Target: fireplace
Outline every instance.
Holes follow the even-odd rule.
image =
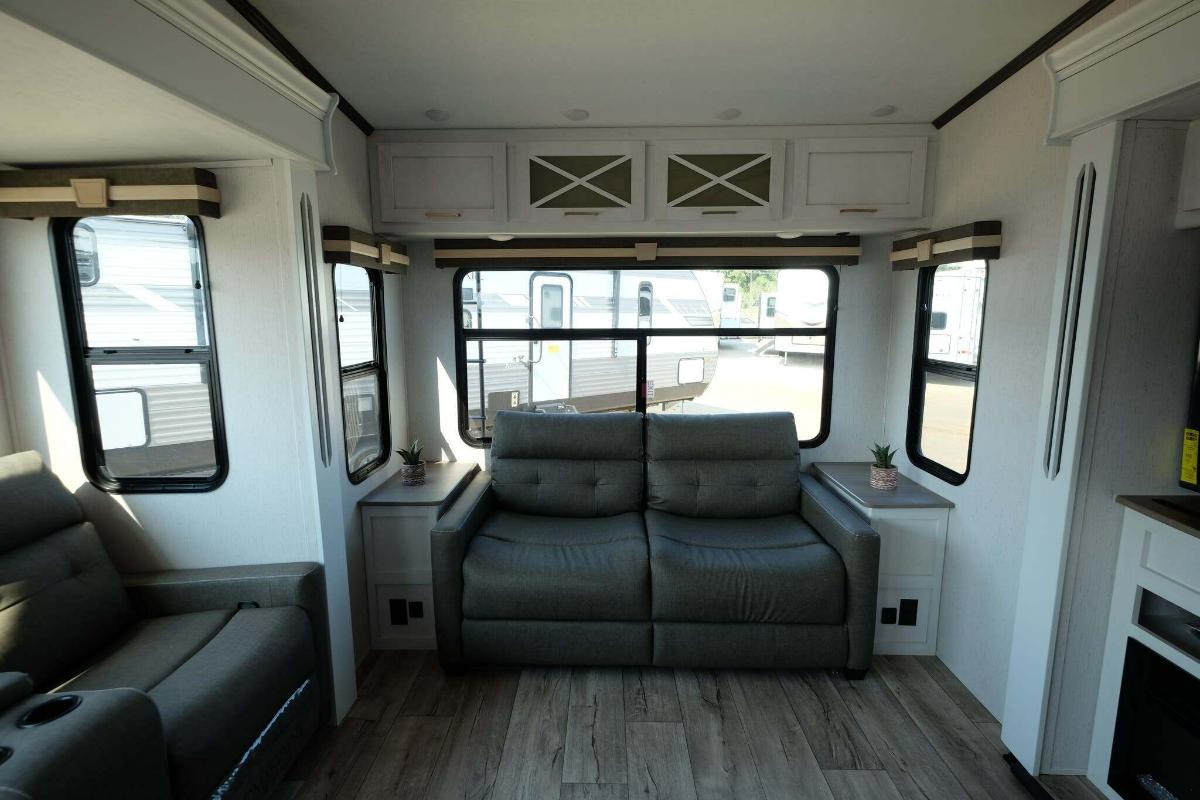
[[[1200,800],[1200,681],[1133,638],[1126,641],[1125,655],[1108,776],[1108,785],[1126,800]]]

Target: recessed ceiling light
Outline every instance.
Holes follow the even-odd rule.
[[[870,111],[869,115],[873,117],[885,117],[893,115],[898,110],[896,106],[888,104],[878,107]]]
[[[739,109],[734,107],[730,107],[717,112],[715,116],[718,120],[729,121],[736,119],[742,115],[742,111]]]
[[[777,238],[783,239],[787,240],[794,239],[801,237],[804,233],[797,231],[788,231],[784,232],[777,232],[776,234]]]
[[[580,122],[590,118],[590,112],[584,109],[575,108],[563,112],[563,116],[567,119],[574,122]]]
[[[489,234],[488,237],[491,240],[498,242],[506,242],[510,241],[514,239],[514,234],[502,234],[496,233],[494,234]]]
[[[450,113],[444,110],[435,108],[432,108],[425,111],[424,114],[429,120],[436,122],[446,122],[450,117]]]

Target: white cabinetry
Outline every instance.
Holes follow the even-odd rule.
[[[654,159],[652,179],[653,203],[656,218],[668,220],[777,220],[783,217],[786,140],[721,140],[717,141],[664,141],[653,144]]]
[[[480,143],[397,142],[377,144],[375,157],[376,218],[386,223],[502,223],[507,221],[506,150],[505,143]]]
[[[828,222],[858,218],[919,218],[923,212],[928,139],[922,137],[899,137],[895,138],[843,138],[801,139],[796,142],[792,217],[806,221]]]
[[[880,557],[874,650],[878,654],[936,655],[942,579],[949,515],[953,503],[901,475],[896,491],[881,491],[869,487],[869,464],[864,463],[816,463],[811,467],[815,476],[865,518],[880,537]]]
[[[437,519],[451,504],[479,468],[475,463],[452,462],[427,464],[427,482],[420,486],[404,486],[398,474],[363,498],[359,504],[364,549],[371,645],[372,649],[435,649],[436,643],[432,586],[430,532]]]
[[[641,221],[645,215],[645,142],[602,141],[598,142],[522,142],[514,146],[513,194],[520,220],[580,225],[595,221]]]
[[[1179,194],[1179,203],[1176,224],[1179,229],[1200,227],[1200,119],[1191,122],[1188,131]]]

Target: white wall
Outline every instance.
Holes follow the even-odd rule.
[[[1002,220],[1004,241],[1001,258],[993,263],[989,277],[970,478],[961,486],[950,486],[913,466],[901,455],[901,471],[954,502],[947,547],[938,656],[997,717],[1003,706],[1037,414],[1039,410],[1053,274],[1057,255],[1068,149],[1048,146],[1044,142],[1051,90],[1043,65],[1033,62],[941,129],[938,140],[933,224],[936,229],[978,220]],[[905,439],[915,303],[916,273],[895,273],[885,428],[887,438],[897,445]],[[1132,0],[1118,0],[1084,27],[1088,29],[1133,5]]]
[[[404,277],[385,273],[383,280],[389,405],[392,445],[388,453],[390,460],[358,485],[351,484],[348,477],[343,479],[342,502],[355,653],[358,660],[366,656],[370,646],[364,555],[360,520],[357,509],[358,501],[398,471],[399,460],[393,451],[406,443],[408,431],[403,320]],[[337,112],[334,124],[334,143],[337,174],[317,173],[318,205],[322,225],[344,225],[371,232],[370,190],[365,136],[343,113]],[[340,430],[334,433],[335,447],[344,448],[344,438]],[[334,401],[340,401],[340,387],[333,386]],[[336,359],[336,348],[332,348],[332,357]]]

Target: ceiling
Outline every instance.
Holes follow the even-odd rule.
[[[376,128],[453,128],[693,125],[732,124],[714,116],[725,108],[741,109],[735,124],[824,124],[878,122],[929,122],[1081,5],[1081,0],[631,0],[312,0],[253,0],[254,4]],[[575,108],[591,112],[583,123],[570,123],[562,113]],[[886,104],[899,109],[884,121],[869,112]],[[423,113],[432,108],[449,112],[446,122],[433,122]]]

